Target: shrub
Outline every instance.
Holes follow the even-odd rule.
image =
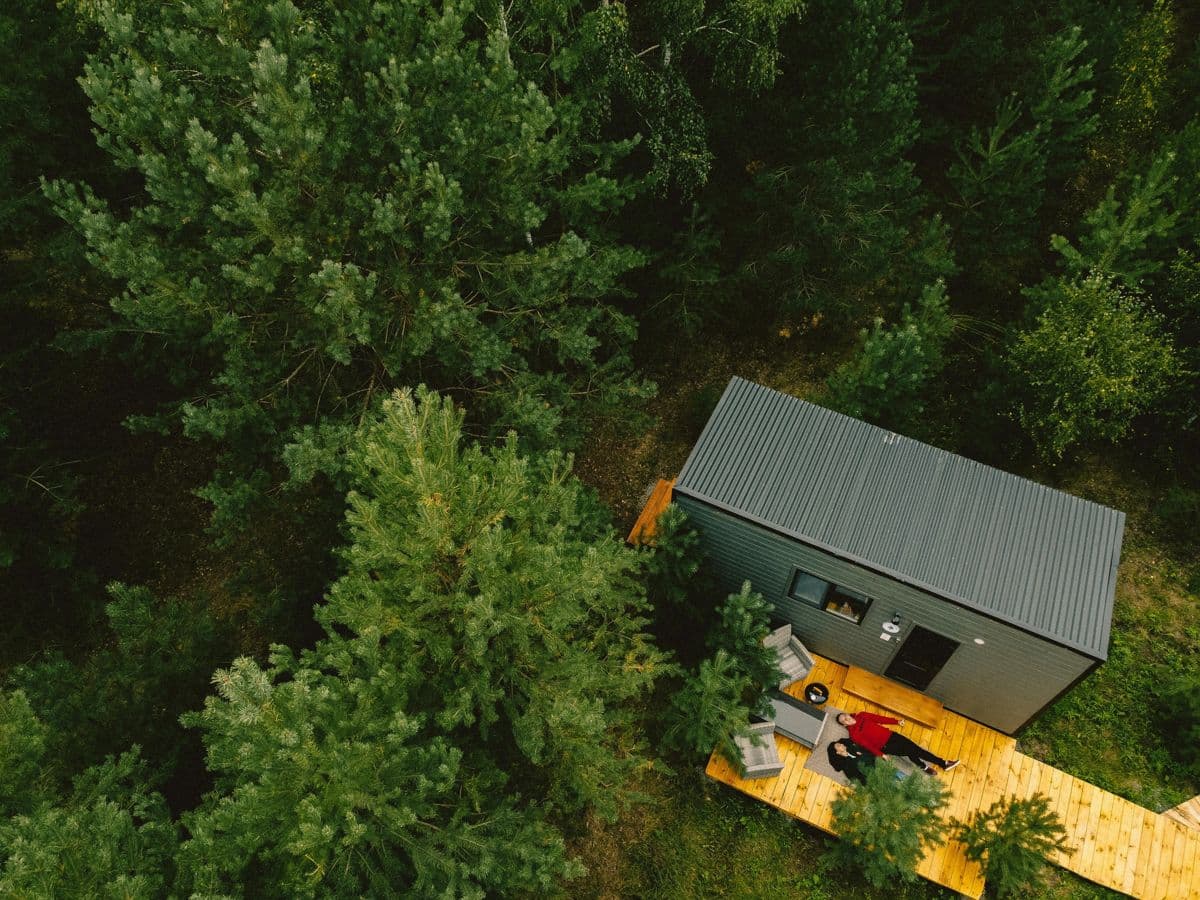
[[[710,753],[715,746],[732,761],[739,759],[733,738],[747,732],[750,711],[741,700],[749,686],[749,679],[739,671],[734,662],[724,650],[718,650],[712,658],[702,661],[697,671],[673,698],[668,716],[669,722],[664,738],[666,745],[690,755],[700,756]]]
[[[1064,847],[1065,832],[1057,815],[1050,810],[1048,800],[1044,795],[1038,794],[1030,798],[1018,799],[1011,797],[996,801],[985,811],[979,811],[968,821],[954,822],[955,837],[966,845],[966,857],[982,866],[985,879],[998,896],[1003,897],[1040,888],[1047,853]]]
[[[1177,759],[1189,768],[1193,774],[1200,775],[1200,677],[1188,675],[1169,682],[1159,699],[1159,713],[1168,745]]]
[[[1176,486],[1169,489],[1155,509],[1155,513],[1173,538],[1191,540],[1200,528],[1200,491],[1180,486]]]
[[[935,778],[917,774],[898,780],[896,767],[881,759],[869,772],[865,786],[846,793],[832,803],[833,829],[842,839],[831,846],[829,857],[833,864],[860,868],[867,880],[879,889],[897,878],[910,883],[916,880],[915,868],[923,856],[925,846],[943,843],[948,827],[938,814],[947,802],[948,792],[943,782]]]
[[[900,323],[886,328],[878,318],[872,330],[863,332],[863,345],[858,355],[833,373],[828,382],[830,405],[848,415],[888,427],[911,430],[921,417],[932,382],[944,369],[944,347],[953,327],[943,281],[939,280],[924,289],[915,309],[905,305]]]
[[[671,503],[658,517],[655,533],[655,541],[646,558],[647,595],[656,609],[665,606],[680,607],[688,597],[690,585],[700,568],[703,555],[698,532],[691,527],[683,510]]]

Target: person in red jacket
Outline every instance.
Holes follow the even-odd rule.
[[[904,726],[905,721],[864,711],[853,714],[842,713],[837,716],[837,722],[847,729],[850,739],[876,756],[892,755],[905,757],[928,773],[933,774],[935,765],[947,772],[959,764],[959,760],[947,760],[932,753],[903,735],[894,732],[883,726],[892,725]]]

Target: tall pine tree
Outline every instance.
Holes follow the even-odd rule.
[[[403,1],[331,3],[206,2],[156,6],[137,17],[103,4],[96,15],[104,40],[83,76],[100,145],[143,189],[110,202],[86,185],[56,182],[47,188],[60,214],[81,232],[94,265],[120,285],[108,333],[159,358],[180,384],[179,396],[152,424],[182,423],[185,434],[214,441],[227,453],[206,495],[231,517],[276,477],[271,465],[282,443],[304,424],[333,430],[356,419],[393,385],[423,380],[461,391],[481,419],[546,439],[580,401],[615,402],[641,394],[626,355],[635,324],[608,302],[642,255],[613,241],[607,225],[634,187],[612,173],[629,146],[590,139],[579,105],[543,93],[517,66],[502,4],[465,2],[446,7]]]

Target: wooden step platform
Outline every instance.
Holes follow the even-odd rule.
[[[855,666],[849,666],[843,685],[844,691],[867,700],[896,713],[901,717],[934,728],[941,727],[944,714],[943,705],[937,700],[890,680]]]
[[[627,537],[627,542],[635,546],[643,544],[653,545],[659,516],[671,502],[675,479],[659,479],[652,491],[646,504]]]
[[[1200,796],[1197,796],[1171,809],[1164,811],[1162,815],[1191,828],[1200,830]]]

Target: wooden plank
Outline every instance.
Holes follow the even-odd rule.
[[[1189,827],[1200,830],[1200,798],[1192,798],[1165,812],[1163,814]]]
[[[954,716],[962,722],[963,733],[957,740],[957,754],[964,761],[947,776],[951,781],[952,798],[947,818],[967,820],[982,805],[986,790],[986,776],[996,747],[991,731],[961,717]],[[955,842],[950,844],[941,867],[942,883],[954,886],[965,891],[969,888],[978,894],[984,889],[980,867],[966,858],[964,845]]]
[[[1183,857],[1186,851],[1187,837],[1187,831],[1185,826],[1173,824],[1171,828],[1172,836],[1170,843],[1170,851],[1169,862],[1164,868],[1166,872],[1166,897],[1183,896],[1175,891],[1180,884],[1183,865]],[[1167,845],[1165,842],[1164,849],[1165,854]]]
[[[1093,790],[1092,786],[1079,780],[1080,796],[1075,814],[1075,827],[1073,833],[1073,845],[1076,851],[1072,854],[1070,869],[1077,873],[1082,874],[1087,871],[1086,846],[1089,833],[1089,825],[1092,820],[1094,806],[1098,807],[1103,796]],[[1099,811],[1096,807],[1095,813],[1098,818]]]
[[[1166,888],[1160,887],[1166,883],[1164,857],[1169,861],[1169,852],[1164,854],[1164,847],[1169,835],[1173,834],[1170,828],[1170,823],[1160,818],[1156,823],[1151,858],[1151,862],[1148,872],[1144,896],[1149,897],[1162,896]]]
[[[1131,893],[1136,879],[1137,869],[1143,834],[1146,830],[1148,818],[1148,811],[1133,804],[1128,804],[1133,812],[1126,826],[1124,847],[1119,848],[1119,861],[1117,878],[1113,881],[1116,888],[1127,894]]]
[[[1080,860],[1080,868],[1075,870],[1089,879],[1103,883],[1108,870],[1107,861],[1099,848],[1103,823],[1111,813],[1112,806],[1116,798],[1113,794],[1101,791],[1093,786],[1087,785],[1095,799],[1089,812],[1088,831],[1083,847]]]
[[[1096,830],[1096,843],[1093,853],[1093,868],[1098,882],[1111,887],[1115,876],[1115,867],[1120,823],[1124,810],[1124,801],[1115,795],[1109,794],[1102,812],[1102,816]]]
[[[635,522],[627,538],[627,542],[631,544],[653,544],[657,525],[658,518],[671,501],[674,479],[659,479],[651,493],[646,504]]]
[[[1156,877],[1156,873],[1152,873],[1151,869],[1153,854],[1160,833],[1159,816],[1147,815],[1144,820],[1142,826],[1142,834],[1139,845],[1136,863],[1134,867],[1132,885],[1128,892],[1135,896],[1145,896],[1148,884],[1152,883]]]
[[[1180,886],[1185,896],[1194,897],[1200,894],[1197,884],[1200,880],[1200,876],[1197,875],[1198,863],[1197,857],[1200,850],[1200,840],[1196,834],[1189,829],[1186,839],[1186,848],[1179,881]]]
[[[1134,814],[1138,807],[1125,799],[1118,797],[1113,807],[1110,834],[1107,841],[1106,855],[1110,861],[1105,885],[1117,890],[1124,882],[1128,865],[1130,838],[1129,829],[1133,828]]]
[[[856,666],[849,666],[843,685],[842,690],[877,704],[890,711],[897,713],[900,718],[908,718],[932,728],[940,727],[944,716],[944,707],[940,702],[919,692]]]

